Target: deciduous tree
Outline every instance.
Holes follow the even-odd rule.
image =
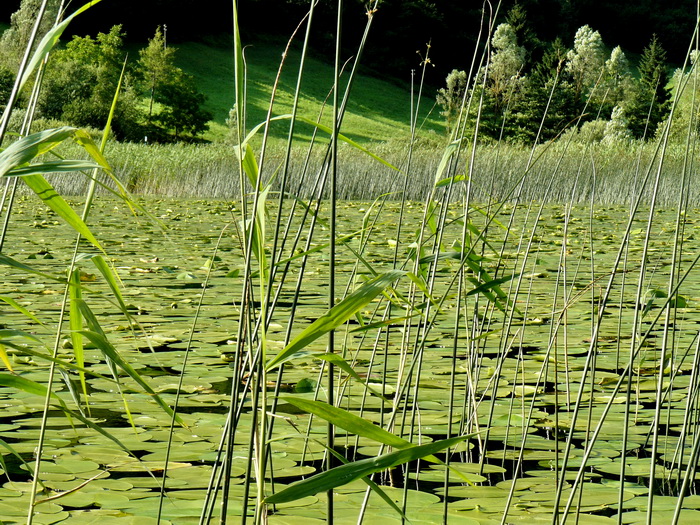
[[[213,116],[202,108],[206,98],[198,91],[193,77],[185,73],[174,64],[176,49],[168,46],[163,31],[159,26],[147,47],[141,50],[138,65],[145,93],[149,99],[148,121],[150,136],[158,140],[167,140],[168,133],[172,132],[176,141],[185,133],[195,137],[208,129],[208,122]]]

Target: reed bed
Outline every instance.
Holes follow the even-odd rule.
[[[576,204],[589,202],[592,197],[601,205],[628,203],[635,199],[640,181],[640,169],[650,165],[655,154],[656,144],[592,145],[560,143],[553,145],[540,145],[534,155],[541,156],[522,191],[522,199],[557,204],[569,202]],[[236,156],[230,145],[218,144],[193,144],[153,145],[110,143],[107,149],[114,172],[121,182],[135,195],[191,198],[240,199],[240,187],[235,181]],[[349,146],[341,148],[338,181],[339,199],[371,202],[377,195],[392,194],[394,199],[422,201],[429,197],[443,149],[433,146],[414,147],[410,174],[405,176],[378,163],[370,157]],[[521,145],[480,145],[475,156],[473,197],[479,201],[499,201],[508,197],[507,191],[521,178],[532,152]],[[683,146],[675,146],[665,154],[662,179],[656,198],[661,206],[674,206],[681,184],[686,157]],[[308,199],[314,195],[314,184],[305,173],[317,171],[322,163],[321,153],[316,152],[305,168],[306,147],[300,145],[293,150],[289,168],[289,184],[299,198]],[[51,176],[61,194],[77,196],[84,194],[88,182],[76,172]],[[409,144],[369,145],[371,150],[394,166],[405,166]],[[271,165],[280,166],[284,160],[284,151],[273,148],[267,155]],[[688,188],[687,203],[692,207],[700,206],[700,189]],[[641,197],[646,204],[651,201],[651,189],[645,189]],[[457,201],[464,196],[459,188],[450,197]],[[456,161],[463,166],[467,164],[466,153]],[[66,148],[69,157],[78,153],[73,148]],[[279,191],[280,183],[272,183],[273,191]],[[554,173],[553,187],[547,187]],[[406,176],[409,182],[404,192]]]

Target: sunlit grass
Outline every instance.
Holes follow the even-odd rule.
[[[388,138],[404,140],[410,136],[410,81],[408,77],[400,84],[361,74],[356,81],[343,129],[350,137],[362,143],[385,142]],[[209,97],[204,107],[214,114],[214,125],[204,139],[219,140],[224,136],[223,127],[233,104],[233,61],[231,48],[211,46],[200,43],[183,43],[178,45],[177,65],[195,77],[199,89]],[[265,119],[270,100],[271,88],[280,63],[284,42],[259,41],[246,48],[245,54],[248,65],[248,126],[253,125]],[[333,69],[326,63],[312,56],[307,58],[301,102],[299,108],[300,115],[315,121],[328,100],[333,78]],[[274,114],[279,115],[289,113],[292,107],[294,88],[300,55],[298,48],[294,47],[285,60],[285,67],[277,93]],[[433,109],[434,99],[430,93],[426,93],[421,108],[420,122],[427,118],[420,134],[433,133],[444,136],[444,127],[438,109]],[[300,126],[297,140],[308,141],[312,131],[308,126]],[[285,136],[285,125],[273,124],[273,137],[282,140]],[[323,124],[330,125],[330,106],[326,106]],[[206,62],[200,59],[206,55]]]

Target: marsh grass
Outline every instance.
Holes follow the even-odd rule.
[[[295,515],[316,518],[429,523],[479,520],[487,523],[592,521],[596,523],[694,519],[697,513],[683,501],[694,490],[699,438],[694,419],[698,397],[698,334],[693,317],[697,265],[692,210],[700,198],[695,189],[692,133],[683,147],[669,145],[667,133],[648,146],[583,144],[568,140],[524,149],[504,144],[483,146],[458,123],[447,147],[390,144],[367,149],[342,137],[360,50],[340,75],[343,58],[339,52],[331,104],[313,135],[297,140],[296,127],[304,117],[274,120],[278,79],[270,83],[269,111],[260,126],[249,107],[243,46],[234,16],[236,103],[241,110],[237,145],[158,146],[107,144],[109,165],[87,133],[67,127],[21,138],[0,153],[3,177],[22,177],[27,188],[78,234],[75,252],[63,254],[68,266],[51,283],[62,295],[53,336],[46,343],[29,331],[0,329],[0,358],[10,372],[0,375],[0,384],[23,394],[43,396],[41,433],[56,409],[107,440],[114,451],[130,449],[90,415],[88,384],[97,368],[113,387],[111,405],[118,399],[134,432],[153,432],[164,446],[156,467],[134,460],[141,468],[161,474],[143,507],[127,506],[130,515],[176,521],[183,512],[202,523],[235,519],[271,524]],[[181,362],[163,375],[177,375],[176,396],[160,396],[153,387],[159,376],[145,376],[129,362],[137,355],[112,343],[102,321],[123,318],[134,345],[147,339],[119,280],[119,252],[107,255],[86,221],[97,184],[155,222],[156,201],[140,205],[126,191],[154,195],[238,199],[216,213],[228,217],[208,251],[193,242],[188,257],[206,257]],[[217,321],[226,324],[227,395],[215,432],[190,414],[182,385],[205,365],[193,345],[204,311],[229,308]],[[65,496],[40,464],[51,461],[39,437],[30,488],[7,487],[26,495],[28,522]],[[313,30],[313,1],[294,38],[304,43],[282,68],[297,68],[294,101],[280,101],[293,114],[298,110],[309,36]],[[0,261],[14,272],[46,281],[51,277],[38,262],[27,264],[2,253]],[[158,406],[142,418],[128,410],[134,387]],[[215,275],[217,256],[235,251],[241,265],[222,279]],[[168,461],[203,443],[204,464]],[[79,271],[93,264],[106,292],[95,293]],[[223,279],[236,279],[236,298],[213,299]],[[39,319],[13,297],[1,299],[28,323]],[[83,214],[77,213],[58,193],[88,195]],[[196,469],[196,489],[182,491],[179,470]],[[287,144],[270,142],[272,124],[288,126]],[[147,272],[134,294],[158,294]],[[47,161],[42,154],[61,142],[64,159]],[[89,366],[84,353],[90,344],[98,349],[101,363]],[[75,168],[100,168],[109,177],[75,175]],[[115,468],[107,461],[96,466],[96,478]],[[31,357],[41,364],[12,364],[14,356]],[[485,14],[483,40],[489,38],[494,21]],[[66,336],[71,342],[69,359],[58,349]],[[109,299],[108,310],[94,309],[90,301]],[[465,98],[463,112],[468,113],[481,102]],[[87,493],[92,479],[69,490]],[[185,270],[176,279],[191,280],[197,276]],[[73,519],[74,507],[66,504],[65,519]],[[293,455],[294,470],[280,477]],[[475,58],[475,68],[488,64],[485,56]],[[11,457],[13,444],[0,442]],[[197,514],[183,502],[196,501]]]
[[[544,151],[527,178],[530,182],[522,187],[522,200],[528,201],[581,204],[590,202],[592,197],[599,206],[633,202],[640,186],[640,166],[649,166],[655,154],[654,144],[595,146],[555,144],[538,146],[536,152]],[[107,148],[114,172],[133,194],[188,198],[239,199],[240,191],[235,172],[236,157],[230,146],[218,143],[194,145],[153,145],[110,143]],[[387,194],[413,201],[423,201],[430,193],[443,151],[436,145],[413,147],[409,178],[403,177],[350,146],[341,144],[339,150],[338,195],[341,200],[372,201],[379,195]],[[521,177],[529,162],[531,151],[518,145],[478,145],[472,170],[472,194],[476,202],[501,201]],[[671,145],[664,158],[664,176],[657,191],[656,202],[665,207],[676,205],[678,196],[682,191],[687,207],[700,207],[700,190],[683,183],[683,174],[689,170],[685,146]],[[323,151],[314,151],[307,160],[306,148],[297,148],[292,151],[289,163],[287,184],[299,198],[308,199],[315,195],[315,180],[306,175],[318,171],[323,162]],[[407,164],[409,144],[389,142],[370,149],[393,165],[401,167]],[[75,174],[57,174],[51,179],[62,194],[76,196],[85,193],[87,181]],[[269,165],[278,168],[285,163],[285,149],[275,145],[267,153]],[[652,189],[643,188],[643,202],[650,203]],[[464,190],[460,187],[453,190],[451,199],[458,200]],[[78,149],[67,147],[64,154],[71,156],[79,155]],[[467,166],[467,153],[455,161],[462,166]],[[272,192],[281,190],[280,181],[273,181]],[[559,175],[553,180],[549,175],[555,171]]]

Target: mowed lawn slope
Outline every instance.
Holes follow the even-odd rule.
[[[393,79],[383,80],[369,75],[359,75],[355,80],[341,132],[354,140],[363,143],[403,140],[410,136],[411,100],[409,80],[411,72],[407,72],[407,80],[404,84]],[[212,46],[201,43],[182,43],[175,46],[178,50],[176,56],[178,66],[195,77],[198,87],[207,97],[205,108],[215,115],[205,139],[222,140],[227,132],[225,121],[234,102],[234,71],[232,50],[221,46]],[[245,52],[248,72],[247,129],[265,120],[273,87],[285,45],[265,42],[247,46]],[[300,115],[315,121],[323,111],[322,123],[330,126],[332,111],[333,65],[307,56],[300,101]],[[283,115],[291,112],[300,61],[300,51],[292,50],[287,57],[273,108],[273,115]],[[420,136],[444,136],[444,129],[438,108],[435,104],[435,88],[427,88],[419,109]],[[288,120],[273,125],[272,136],[280,139],[287,136]],[[297,136],[309,138],[313,130],[311,126],[300,123]],[[348,73],[342,77],[347,83]]]

